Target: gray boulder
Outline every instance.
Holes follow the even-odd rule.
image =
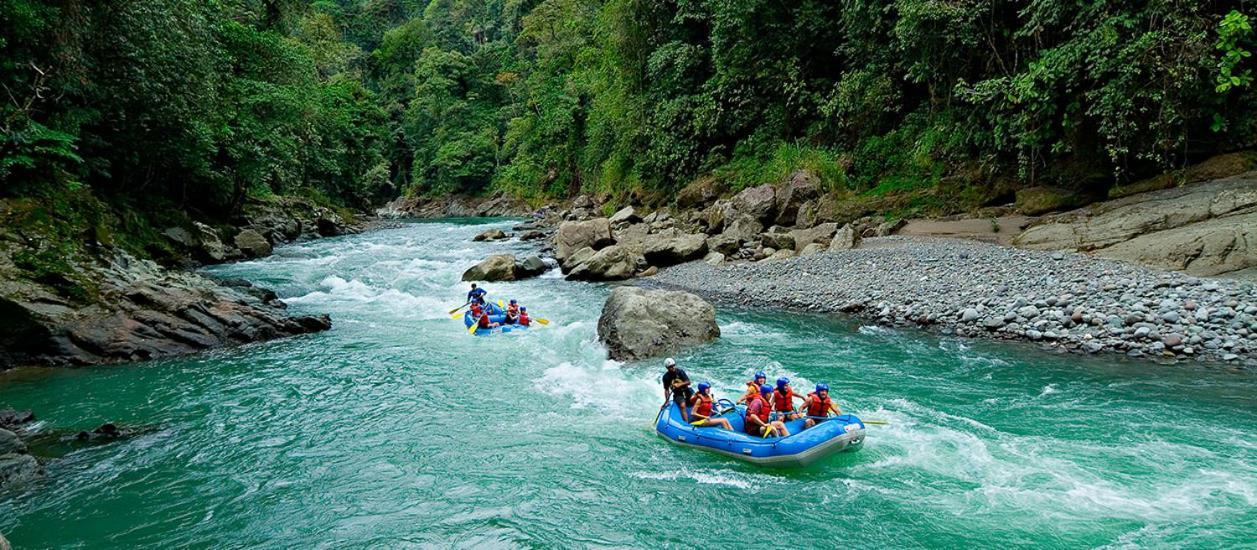
[[[574,266],[568,273],[566,279],[571,280],[604,281],[624,280],[632,277],[640,270],[647,266],[644,257],[629,247],[614,245],[598,251],[578,265]]]
[[[506,233],[499,229],[489,229],[477,235],[473,239],[473,241],[477,242],[501,240],[506,239],[509,237]]]
[[[26,453],[26,446],[18,436],[14,432],[0,428],[0,455],[11,453]]]
[[[514,268],[516,279],[524,279],[538,276],[546,272],[549,268],[542,258],[536,255],[532,255],[516,262]]]
[[[681,234],[674,237],[665,239],[658,239],[648,243],[645,250],[644,256],[647,262],[653,266],[665,267],[681,263],[702,257],[707,251],[707,236],[700,234]]]
[[[597,328],[598,338],[607,348],[612,360],[632,361],[674,353],[688,347],[712,341],[721,335],[715,319],[715,308],[699,297],[688,292],[643,289],[635,287],[616,287],[605,303]]]
[[[761,234],[760,242],[762,246],[777,249],[794,249],[795,245],[793,236],[787,232],[776,232],[771,231]]]
[[[836,232],[833,237],[829,246],[829,250],[848,250],[858,248],[861,238],[860,233],[856,230],[852,224],[848,223]]]
[[[749,215],[741,215],[732,219],[732,222],[727,221],[723,234],[731,237],[735,239],[740,243],[757,242],[764,229],[763,225],[755,218]]]
[[[222,262],[228,258],[228,252],[226,247],[222,242],[216,230],[209,226],[199,222],[193,222],[194,236],[197,242],[197,247],[193,250],[201,261],[209,263]]]
[[[37,460],[32,455],[11,453],[0,455],[0,487],[13,483],[23,482],[37,477],[41,471]]]
[[[613,226],[624,224],[629,224],[641,222],[642,218],[638,216],[633,206],[626,206],[613,214],[608,221]]]
[[[235,244],[248,258],[257,258],[267,256],[271,254],[273,249],[271,243],[262,234],[255,230],[251,229],[244,229],[237,234],[234,239]]]
[[[806,246],[798,255],[808,255],[827,250],[826,246],[820,243],[811,243]]]
[[[565,269],[569,267],[569,259],[576,251],[587,247],[597,250],[607,247],[616,241],[612,238],[610,223],[607,218],[597,218],[585,221],[570,221],[562,223],[559,227],[554,237],[555,251],[555,257]]]
[[[677,206],[682,209],[702,208],[714,201],[723,193],[728,190],[720,179],[711,177],[706,177],[694,181],[679,191],[676,196]]]
[[[515,272],[516,260],[514,254],[495,254],[466,270],[462,276],[462,281],[507,281],[516,279]]]
[[[837,230],[837,224],[832,222],[820,224],[812,228],[791,230],[790,233],[794,240],[794,250],[798,252],[802,251],[808,244],[816,243],[829,244],[831,238]]]
[[[795,224],[800,210],[805,203],[818,197],[820,193],[819,178],[809,170],[796,170],[788,179],[776,195],[776,208],[775,223],[780,225],[787,226]]]
[[[708,249],[725,255],[732,255],[741,249],[741,243],[736,237],[724,233],[707,238],[707,245]]]
[[[767,184],[745,189],[734,196],[727,207],[728,211],[726,217],[731,218],[742,216],[749,216],[760,222],[764,222],[770,220],[775,208],[775,191],[772,185]]]

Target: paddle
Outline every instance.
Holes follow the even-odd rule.
[[[481,316],[481,317],[471,324],[468,330],[468,334],[474,334],[479,327],[480,320],[481,320],[488,316],[487,312],[485,314]]]
[[[889,422],[881,420],[861,420],[862,423],[872,425],[889,425]],[[807,418],[817,420],[829,420],[835,417],[823,416],[825,417],[817,416],[807,416]]]
[[[465,307],[473,302],[469,301],[449,311],[450,316],[455,314],[464,307]]]

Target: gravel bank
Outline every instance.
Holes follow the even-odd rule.
[[[970,241],[896,236],[866,240],[861,249],[819,253],[785,260],[718,266],[697,261],[669,268],[639,283],[686,289],[725,303],[809,311],[850,313],[885,325],[924,326],[959,336],[1032,340],[1053,348],[1086,353],[1116,352],[1138,357],[1205,360],[1257,366],[1257,286],[1250,282],[1204,279],[1174,272],[1158,271],[1123,262],[1097,259],[1082,254],[1023,250]]]

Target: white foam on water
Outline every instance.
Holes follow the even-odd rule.
[[[571,400],[571,409],[583,409],[606,406],[613,408],[618,407],[625,403],[640,403],[657,402],[659,398],[648,398],[652,391],[657,389],[654,382],[644,378],[629,376],[618,362],[608,360],[597,366],[580,366],[566,361],[546,369],[534,383],[534,387],[543,393]]]
[[[662,472],[652,472],[644,471],[632,472],[632,476],[641,479],[665,481],[689,480],[700,484],[711,485],[719,485],[743,489],[753,489],[761,487],[767,483],[776,483],[780,481],[771,476],[759,474],[751,474],[728,471],[711,471],[693,470],[686,468],[685,469]]]
[[[1058,393],[1057,384],[1048,384],[1042,388],[1042,389],[1038,397],[1042,397],[1053,394]]]

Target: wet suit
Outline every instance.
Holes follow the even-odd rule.
[[[685,382],[689,382],[690,380],[686,372],[679,367],[676,367],[663,375],[663,385],[665,389],[672,389],[675,381]],[[672,399],[676,404],[683,409],[688,405],[690,399],[693,395],[694,391],[691,386],[687,385],[672,390]]]

